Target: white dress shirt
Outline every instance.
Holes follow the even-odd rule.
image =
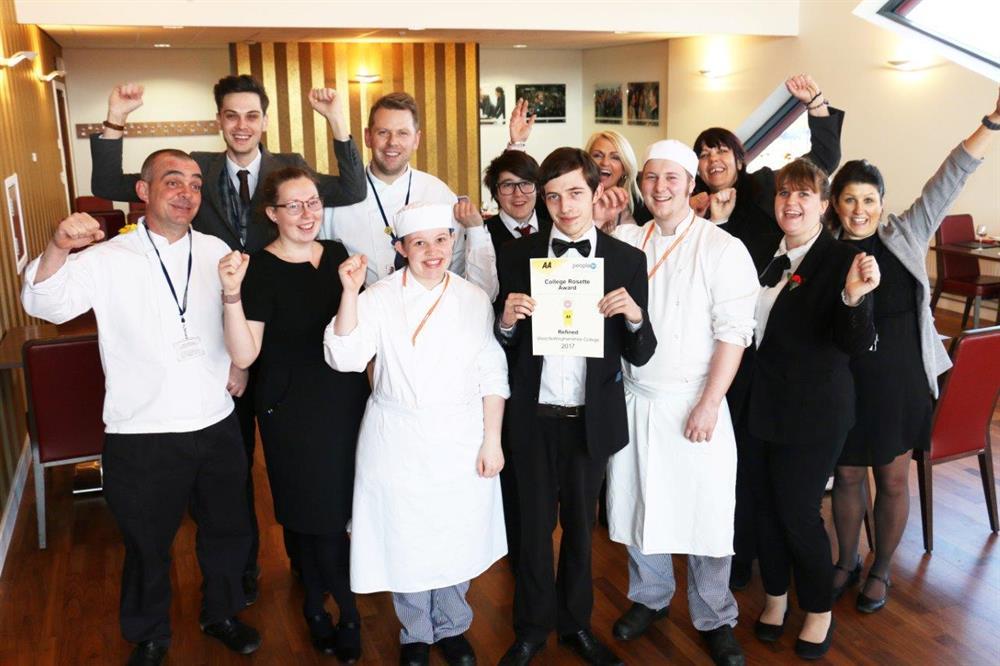
[[[342,242],[350,254],[363,254],[369,259],[365,284],[369,286],[393,272],[396,252],[386,226],[386,221],[392,226],[399,210],[405,207],[409,191],[409,203],[456,204],[457,198],[444,182],[430,174],[410,167],[391,183],[386,183],[373,174],[369,165],[367,170],[370,180],[366,200],[352,205],[326,209],[318,239],[330,239]],[[496,298],[499,288],[497,277],[495,252],[485,225],[466,229],[455,221],[455,239],[450,270],[482,288],[492,300]]]
[[[226,165],[227,173],[238,194],[240,188],[238,172],[242,170],[247,170],[249,174],[248,181],[249,194],[252,198],[259,182],[259,177],[262,159],[262,153],[258,147],[257,155],[253,161],[245,167],[239,165],[235,162],[226,153]]]
[[[525,225],[520,223],[501,209],[499,213],[499,217],[512,236],[516,239],[522,237],[519,228]],[[532,228],[532,233],[536,233],[540,230],[536,212],[532,210],[532,214],[526,224]]]
[[[782,277],[775,286],[771,287],[762,286],[757,302],[756,315],[755,343],[758,349],[762,341],[767,324],[770,312],[776,300],[792,275],[796,272],[803,259],[823,231],[823,226],[819,224],[819,229],[806,243],[791,250],[787,250],[786,237],[782,238],[774,257],[778,257],[787,253],[790,264],[790,268],[783,272]]]
[[[543,357],[538,403],[543,404],[565,406],[581,406],[585,404],[586,357],[552,355]],[[591,245],[588,257],[594,257],[596,252],[597,236],[596,227],[592,227],[576,241],[589,240]],[[555,257],[551,244],[553,239],[572,240],[553,225],[551,230],[547,257]],[[575,248],[569,248],[563,256],[567,258],[583,257]]]
[[[21,297],[26,313],[59,324],[93,308],[98,326],[98,340],[107,383],[103,417],[108,433],[135,434],[196,431],[225,419],[234,407],[226,388],[230,364],[223,337],[221,287],[218,272],[218,260],[231,250],[221,239],[196,232],[173,243],[156,234],[151,234],[180,301],[183,297],[190,247],[192,266],[185,317],[187,334],[205,354],[180,361],[175,345],[186,339],[179,312],[144,224],[133,232],[115,237],[71,256],[59,270],[41,283],[34,284],[40,260],[36,258],[27,268]]]

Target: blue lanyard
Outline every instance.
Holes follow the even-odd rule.
[[[370,173],[366,169],[366,176],[370,185],[372,193],[375,199],[386,229],[386,233],[390,235],[390,242],[394,245],[397,239],[388,220],[386,213],[381,202]],[[412,184],[412,175],[413,171],[411,167],[409,171],[409,175],[407,191],[404,203],[404,207],[409,204]]]
[[[189,240],[189,251],[186,280],[183,296],[183,300],[178,300],[177,293],[159,252],[152,238],[147,225],[143,221],[143,226],[159,261],[162,271],[177,307],[185,338],[188,338],[185,315],[188,304],[188,291],[189,287],[193,261],[193,238],[191,229],[189,228],[187,233]]]

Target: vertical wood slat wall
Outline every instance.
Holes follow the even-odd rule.
[[[362,141],[370,105],[385,92],[406,91],[414,95],[421,113],[422,141],[411,163],[445,181],[456,194],[468,194],[475,203],[479,198],[478,51],[476,43],[303,43],[234,44],[230,45],[231,69],[234,73],[252,75],[263,83],[270,97],[269,128],[264,140],[271,152],[298,152],[320,172],[336,172],[329,129],[325,119],[311,109],[307,96],[310,88],[331,87],[342,93],[352,133],[367,162],[370,156]],[[350,82],[359,74],[376,74],[382,78],[378,83]]]
[[[62,168],[59,154],[52,84],[38,81],[36,76],[55,69],[55,58],[62,54],[59,46],[46,34],[34,26],[20,25],[16,22],[13,2],[0,2],[0,50],[5,57],[19,51],[35,51],[40,55],[32,62],[23,62],[11,68],[0,68],[0,181],[17,172],[29,259],[39,254],[47,243],[55,224],[68,214],[64,187],[60,179]],[[20,372],[0,371],[0,512],[6,502],[25,434],[23,391],[23,378]],[[22,277],[16,271],[6,192],[0,193],[0,337],[10,328],[31,323],[21,307],[19,295]]]

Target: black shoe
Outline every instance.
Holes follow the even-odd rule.
[[[841,598],[848,588],[854,586],[859,582],[862,569],[862,564],[860,556],[858,556],[855,567],[850,570],[844,567],[838,563],[835,568],[843,571],[848,572],[848,577],[842,585],[833,587],[833,601],[835,602]]]
[[[245,597],[245,607],[252,605],[257,599],[259,594],[258,581],[261,572],[259,566],[255,567],[244,572],[241,578],[242,587]]]
[[[743,666],[745,662],[745,656],[734,634],[732,627],[727,624],[712,630],[699,632],[707,643],[713,662],[718,666]]]
[[[152,641],[146,641],[136,645],[127,662],[127,666],[159,666],[165,658],[168,649],[167,646],[157,644]]]
[[[613,625],[612,631],[614,638],[625,641],[636,639],[646,632],[654,621],[666,617],[669,611],[669,605],[656,611],[640,603],[635,602]]]
[[[858,611],[869,614],[876,612],[885,606],[888,600],[889,590],[891,583],[888,576],[883,577],[869,571],[868,577],[876,579],[884,583],[885,589],[883,596],[878,599],[873,598],[866,595],[862,592],[858,594],[856,601],[856,607]]]
[[[332,623],[331,616],[325,612],[314,616],[306,618],[312,644],[320,652],[326,655],[334,655],[336,649],[338,638],[338,634]]]
[[[261,643],[261,637],[257,630],[250,626],[243,623],[235,617],[215,623],[201,626],[202,631],[208,636],[218,639],[231,650],[240,654],[250,654],[257,650]]]
[[[828,651],[831,645],[835,622],[831,616],[831,622],[825,638],[822,643],[816,643],[805,641],[801,639],[796,639],[794,650],[799,657],[806,660],[817,660],[823,657]]]
[[[545,646],[545,640],[535,643],[527,641],[516,640],[506,652],[501,659],[498,666],[526,666]]]
[[[789,612],[787,606],[780,625],[775,625],[764,623],[758,619],[755,624],[754,631],[755,635],[760,641],[768,643],[777,642],[783,634],[785,625]]]
[[[442,651],[449,666],[473,666],[477,663],[475,654],[473,649],[463,634],[444,638],[439,640],[435,643]]]
[[[729,581],[729,586],[732,591],[742,591],[748,587],[752,577],[752,560],[745,562],[734,558],[731,563],[731,569]]]
[[[338,660],[343,663],[353,663],[359,659],[361,655],[361,639],[360,634],[361,628],[361,624],[360,620],[346,622],[342,620],[336,627],[337,631],[336,649],[335,653]]]
[[[430,662],[430,645],[425,643],[415,642],[417,643],[409,643],[401,645],[400,658],[400,666],[427,666]]]
[[[601,643],[589,630],[581,630],[572,634],[563,635],[559,637],[559,642],[565,645],[571,649],[586,662],[595,666],[624,666],[623,662],[608,648]]]

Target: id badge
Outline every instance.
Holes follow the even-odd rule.
[[[192,337],[179,340],[173,344],[177,360],[180,362],[184,362],[204,356],[206,352],[200,341],[200,337]]]

